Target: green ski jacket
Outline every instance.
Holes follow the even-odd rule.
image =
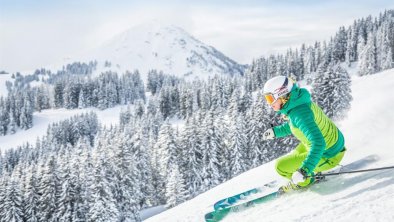
[[[344,146],[344,138],[341,132],[332,121],[328,118],[317,104],[311,101],[311,95],[306,89],[300,88],[295,85],[292,89],[289,100],[284,105],[280,111],[278,112],[287,116],[288,118],[288,122],[274,128],[275,137],[279,138],[293,134],[306,148],[309,152],[301,167],[303,169],[308,173],[312,173],[318,163],[322,157],[331,158],[343,150]]]

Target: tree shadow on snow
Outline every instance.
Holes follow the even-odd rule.
[[[376,190],[388,185],[394,183],[394,175],[393,170],[384,170],[380,171],[376,171],[359,173],[353,174],[357,176],[352,176],[346,179],[346,174],[342,175],[334,176],[327,177],[327,181],[317,184],[311,187],[310,190],[316,193],[323,195],[330,195],[347,189],[353,186],[358,183],[362,182],[371,178],[375,178],[378,180],[384,180],[377,183],[365,189],[358,190],[342,198],[349,198],[371,190]],[[370,155],[343,167],[342,171],[349,171],[353,170],[366,169],[370,165],[375,162],[379,160],[379,157],[375,155]],[[385,180],[384,178],[389,178]]]
[[[383,170],[386,172],[379,173],[381,174],[375,176],[376,179],[380,180],[379,182],[367,188],[361,189],[351,193],[345,196],[335,200],[333,201],[336,201],[351,198],[362,194],[369,191],[378,190],[383,188],[389,185],[394,184],[394,175],[393,170]],[[389,179],[384,179],[387,178]]]

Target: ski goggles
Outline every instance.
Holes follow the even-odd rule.
[[[264,94],[265,99],[269,105],[270,105],[275,102],[278,98],[274,98],[276,97],[271,93],[266,93],[268,94]]]

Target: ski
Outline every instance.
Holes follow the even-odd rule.
[[[272,188],[276,187],[277,181],[272,181],[262,186],[254,188],[238,194],[222,199],[218,201],[214,204],[214,210],[217,210],[229,207],[236,204],[241,201],[243,201],[252,197],[256,194],[261,193],[267,190],[267,188]]]
[[[221,209],[215,210],[206,214],[205,215],[205,221],[208,222],[216,222],[221,220],[229,214],[233,212],[240,212],[260,204],[269,202],[270,201],[278,198],[285,194],[288,194],[288,192],[285,192],[279,188],[279,189],[270,193],[250,200],[233,205]],[[308,189],[315,184],[320,183],[325,181],[325,178],[322,176],[320,176],[320,179],[314,183],[304,187],[293,190],[291,191],[304,191]]]
[[[211,212],[205,213],[205,222],[214,222],[222,220],[225,217],[232,212],[240,212],[259,204],[265,203],[278,198],[284,194],[286,194],[279,190],[262,196],[251,200],[247,200],[255,195],[252,194],[258,194],[263,191],[268,187],[275,187],[277,181],[273,181],[269,183],[260,187],[249,190],[244,192],[221,200],[217,202],[214,206],[215,210]],[[340,166],[339,171],[340,172],[344,169],[349,170],[353,170],[361,168],[367,165],[376,161],[377,157],[373,155],[371,155],[350,163],[343,166]],[[319,174],[314,177],[319,178],[320,182],[322,182],[326,179],[324,174]],[[299,190],[304,190],[310,187],[309,186]],[[330,171],[327,175],[337,170]]]
[[[225,217],[232,212],[240,212],[251,207],[259,204],[264,203],[277,198],[284,194],[282,193],[284,192],[276,191],[271,193],[255,199],[235,205],[224,208],[210,212],[206,214],[205,215],[205,221],[208,222],[216,222],[221,220]]]

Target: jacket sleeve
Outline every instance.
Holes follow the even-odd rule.
[[[325,150],[326,144],[323,136],[318,126],[314,120],[314,115],[309,105],[305,104],[305,105],[300,106],[292,113],[293,119],[292,121],[296,127],[300,129],[300,130],[305,136],[311,144],[309,152],[306,158],[303,162],[301,168],[305,170],[308,174],[312,172],[315,168],[322,157]]]
[[[288,122],[287,122],[283,124],[278,126],[273,127],[274,133],[275,133],[275,137],[278,138],[287,136],[291,134],[291,132]]]

